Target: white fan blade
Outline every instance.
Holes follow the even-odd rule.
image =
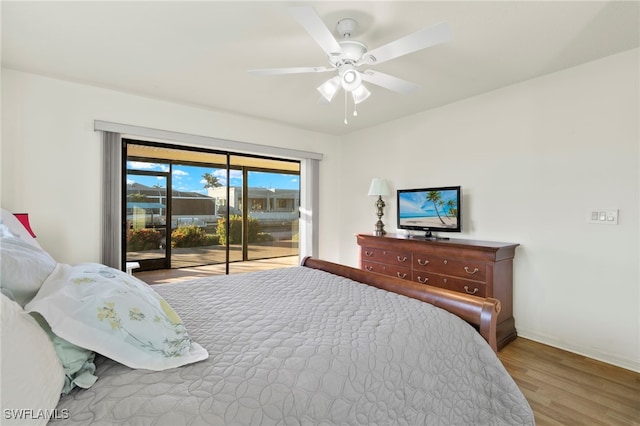
[[[449,41],[453,36],[448,23],[444,22],[433,26],[428,27],[367,52],[359,62],[359,64],[377,64],[445,42]]]
[[[320,67],[293,67],[291,68],[282,68],[260,69],[249,70],[248,72],[254,75],[262,76],[279,75],[291,74],[304,73],[314,73],[332,71],[334,70],[334,68]]]
[[[393,91],[403,94],[409,94],[416,91],[420,86],[414,83],[380,72],[372,70],[366,70],[360,74],[363,80],[387,89]]]
[[[340,45],[317,13],[313,7],[292,7],[288,10],[293,16],[306,30],[323,50],[330,56],[336,56],[342,54],[342,49]]]

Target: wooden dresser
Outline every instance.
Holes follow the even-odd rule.
[[[491,297],[500,300],[502,309],[498,318],[497,335],[498,349],[502,348],[517,337],[513,316],[513,260],[518,244],[458,239],[440,240],[427,240],[417,237],[389,234],[382,236],[375,236],[371,234],[357,234],[357,242],[360,247],[359,264],[362,269],[434,286],[482,297]]]

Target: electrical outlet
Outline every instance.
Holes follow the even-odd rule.
[[[619,211],[616,209],[599,209],[591,208],[587,210],[587,223],[592,224],[618,225],[618,221]]]

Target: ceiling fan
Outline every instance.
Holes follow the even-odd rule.
[[[347,124],[346,113],[347,92],[351,94],[355,106],[370,97],[371,92],[361,83],[364,81],[403,94],[408,94],[418,89],[417,84],[372,69],[360,70],[360,66],[372,66],[439,44],[449,41],[452,36],[449,26],[446,22],[425,28],[370,51],[364,43],[350,38],[358,26],[354,19],[346,18],[339,20],[335,28],[342,37],[341,41],[337,41],[313,7],[290,7],[289,12],[312,37],[328,56],[329,66],[278,68],[248,70],[251,74],[264,76],[303,73],[317,73],[337,71],[337,75],[333,76],[317,88],[325,101],[331,102],[342,87],[345,91],[345,124]],[[358,114],[354,107],[354,116]]]

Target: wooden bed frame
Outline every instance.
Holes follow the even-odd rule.
[[[492,349],[497,353],[497,343],[496,332],[497,320],[501,307],[499,300],[491,298],[482,298],[401,279],[309,257],[305,257],[301,262],[301,266],[324,271],[381,289],[406,296],[428,303],[446,310],[461,318],[477,328],[482,336],[489,344]]]

